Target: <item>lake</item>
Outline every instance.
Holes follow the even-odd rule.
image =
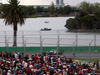
[[[79,46],[89,46],[89,43],[91,43],[91,46],[97,45],[95,46],[100,46],[100,32],[95,32],[95,33],[90,31],[80,32],[72,32],[68,31],[68,29],[63,26],[66,24],[67,19],[72,18],[74,17],[40,17],[38,18],[30,18],[26,19],[25,24],[22,26],[18,25],[18,36],[17,38],[18,46],[23,46],[23,39],[25,44],[26,42],[26,46],[40,46],[40,33],[42,34],[42,42],[43,46],[57,46],[58,38],[58,33],[59,35],[59,45],[62,46],[73,46],[75,42],[75,47],[76,45]],[[9,25],[5,26],[4,21],[3,19],[0,19],[0,46],[5,46],[5,35],[7,36],[6,40],[9,42],[9,46],[12,46],[13,38],[13,26]],[[41,28],[51,28],[51,31],[42,31],[40,32]],[[6,34],[5,32],[6,30]]]
[[[40,30],[42,28],[52,28],[52,30],[68,30],[63,26],[66,24],[66,20],[71,17],[46,17],[48,18],[43,17],[41,18],[30,18],[26,19],[25,24],[22,26],[18,25],[18,31],[22,31],[31,30]],[[1,30],[0,31],[12,31],[13,29],[13,27],[11,26],[5,26],[4,20],[2,19],[0,19],[0,26]],[[48,21],[48,23],[45,23],[45,21]],[[73,17],[72,16],[72,18],[73,18]]]

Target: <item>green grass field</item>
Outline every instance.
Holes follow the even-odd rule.
[[[75,60],[80,60],[81,61],[88,62],[89,60],[89,58],[75,58]],[[90,62],[94,62],[98,60],[100,63],[100,58],[90,58]]]

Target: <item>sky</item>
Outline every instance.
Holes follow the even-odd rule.
[[[56,0],[20,0],[20,4],[23,5],[50,5],[52,1],[53,3],[54,1],[54,5]],[[100,0],[64,0],[65,5],[70,5],[75,6],[80,4],[81,2],[86,1],[92,3],[99,2],[100,4]],[[7,3],[7,0],[2,0],[2,3]]]

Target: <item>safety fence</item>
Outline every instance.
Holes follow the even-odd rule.
[[[73,46],[71,47],[76,46],[90,46],[88,45],[95,46],[100,46],[100,30],[96,30],[94,31],[18,31],[17,34],[17,47],[25,47],[23,46],[30,47],[40,47],[42,45],[43,47],[48,46],[55,46],[53,47],[57,46],[62,47],[62,46],[64,47],[68,46],[66,47]],[[13,45],[13,31],[0,31],[0,47],[8,47],[6,46],[12,47]]]

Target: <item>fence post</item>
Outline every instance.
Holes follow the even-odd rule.
[[[42,35],[40,30],[40,42],[41,54],[42,56]]]
[[[24,57],[26,53],[26,41],[24,44]]]
[[[7,38],[6,31],[4,31],[5,37],[5,47],[7,47]]]
[[[90,64],[91,52],[91,43],[94,41],[92,40],[89,44],[89,64]]]
[[[94,31],[94,46],[96,46],[96,28]]]
[[[75,58],[75,42],[77,41],[73,42],[73,62]]]
[[[78,45],[78,34],[76,29],[76,48]]]
[[[6,41],[7,45],[6,48],[7,46],[7,52],[9,52],[9,38],[7,42]]]
[[[59,36],[59,31],[57,31],[57,38],[58,36],[57,45],[57,57],[58,57],[59,45],[59,39],[60,41]]]
[[[22,30],[22,45],[24,48],[24,32]]]

